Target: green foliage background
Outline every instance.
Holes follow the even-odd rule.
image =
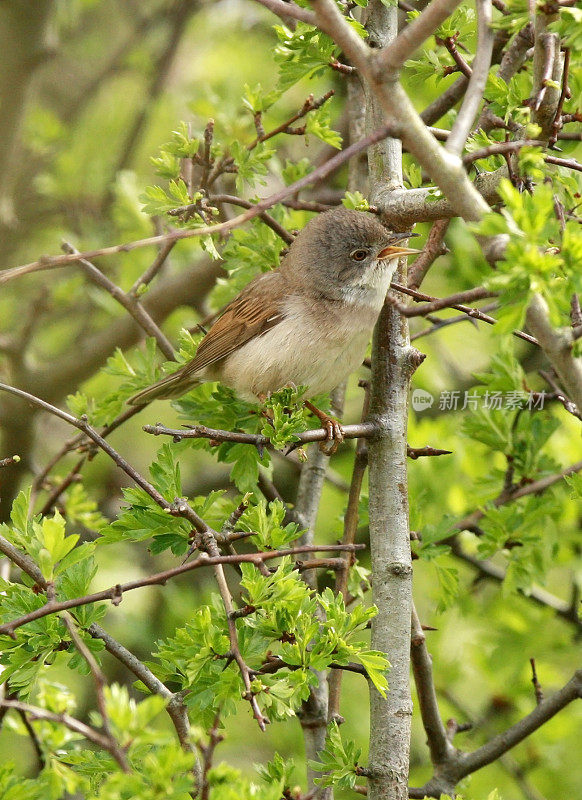
[[[414,569],[415,599],[422,622],[438,629],[427,634],[443,716],[475,724],[454,743],[472,749],[534,708],[529,659],[535,657],[539,679],[547,694],[567,682],[575,666],[576,626],[527,598],[535,582],[567,602],[566,588],[580,582],[580,481],[561,482],[545,493],[494,509],[487,506],[502,488],[509,457],[515,482],[529,483],[579,460],[580,424],[555,402],[538,411],[439,410],[440,392],[478,392],[542,390],[539,353],[507,332],[521,325],[530,291],[541,289],[550,300],[554,324],[566,324],[567,298],[579,289],[580,233],[568,227],[561,255],[539,255],[536,245],[549,243],[560,234],[552,217],[552,193],[539,179],[533,201],[506,186],[503,196],[511,216],[486,218],[480,231],[511,233],[508,263],[493,274],[486,266],[471,233],[455,219],[446,238],[450,250],[432,270],[422,290],[442,297],[485,281],[504,293],[501,321],[495,329],[465,320],[417,342],[428,357],[413,383],[438,398],[430,410],[410,414],[409,443],[453,450],[451,456],[410,462],[411,526],[423,535]],[[119,3],[106,0],[69,0],[58,3],[56,53],[43,64],[24,124],[13,220],[1,226],[3,268],[57,251],[61,237],[83,250],[152,235],[151,214],[189,202],[182,185],[167,183],[194,138],[200,138],[209,117],[215,119],[215,143],[227,142],[239,168],[236,189],[248,198],[265,193],[282,178],[290,183],[339,145],[346,134],[345,77],[323,66],[335,50],[320,42],[294,56],[296,41],[260,7],[241,2],[194,5],[162,88],[155,85],[173,8],[165,2]],[[220,524],[255,485],[259,466],[272,470],[284,499],[293,502],[298,476],[297,465],[239,445],[165,444],[141,432],[141,425],[161,420],[171,427],[192,419],[219,428],[261,432],[262,420],[225,390],[205,386],[174,405],[156,404],[112,434],[111,443],[144,474],[153,460],[152,478],[169,500],[183,491],[211,524]],[[111,524],[124,505],[146,502],[127,481],[101,454],[83,468],[83,484],[74,484],[64,497],[67,540],[57,517],[33,543],[21,524],[21,539],[52,578],[78,535],[86,556],[94,550],[95,574],[81,561],[75,570],[65,561],[73,595],[132,579],[175,565],[187,548],[188,525],[175,518],[161,536],[153,521],[126,510]],[[125,315],[109,295],[87,282],[75,266],[22,279],[0,294],[0,326],[5,336],[21,330],[30,307],[39,316],[25,358],[37,369],[39,395],[49,373],[60,365],[90,357],[92,344]],[[157,651],[164,672],[181,647],[201,651],[201,636],[211,637],[210,612],[197,611],[215,590],[211,575],[201,570],[168,583],[126,594],[120,607],[83,609],[83,625],[97,620],[145,662]],[[183,242],[172,251],[168,270],[172,276],[199,264],[202,285],[165,322],[164,330],[186,361],[199,338],[180,333],[224,305],[258,270],[274,266],[283,244],[262,222],[252,222],[226,242]],[[569,707],[504,759],[471,776],[460,789],[466,798],[483,798],[496,786],[503,797],[519,797],[514,775],[523,772],[544,796],[575,797],[582,782],[582,768],[575,757],[581,716],[580,704]],[[251,763],[264,764],[278,753],[296,763],[285,785],[303,784],[304,760],[299,724],[276,719],[262,735],[243,704],[225,722],[225,739],[217,751],[216,796],[224,783],[257,779]],[[127,398],[161,374],[153,344],[111,354],[109,365],[78,387],[63,380],[48,399],[62,405],[67,394],[73,414],[87,413],[95,425],[107,424],[121,411]],[[40,675],[44,679],[32,688],[35,701],[60,711],[75,701],[76,715],[85,718],[96,702],[82,660],[72,652],[52,652],[56,620],[48,616],[40,628],[25,627],[31,637],[46,636],[46,668],[18,662],[21,688]],[[155,697],[144,702],[131,677],[107,654],[100,653],[108,678],[127,688],[111,689],[119,729],[140,731],[146,723],[165,748],[155,766],[160,786],[189,766]],[[350,478],[354,447],[346,445],[335,455],[318,517],[317,540],[330,542],[341,536],[345,495],[341,488]],[[361,675],[345,675],[340,731],[349,761],[360,748],[359,764],[366,764],[367,689]],[[319,98],[332,87],[336,95],[308,119],[306,136],[282,136],[248,153],[241,144],[254,138],[253,113],[263,108],[270,129],[299,110],[310,92]],[[465,551],[507,568],[504,585],[481,580],[442,543],[459,519],[481,507],[490,508],[481,522],[484,535],[462,534]],[[455,78],[435,79],[436,68],[448,62],[443,50],[432,45],[430,53],[407,67],[405,83],[420,110]],[[9,717],[0,732],[0,761],[16,763],[17,775],[35,776],[35,756],[21,723]],[[153,250],[140,249],[98,263],[121,286],[127,290],[151,262]],[[44,465],[71,433],[52,419],[42,419],[33,462]],[[418,713],[414,719],[410,784],[418,785],[431,776]],[[529,90],[521,73],[508,96],[492,79],[491,99],[504,105],[496,112],[515,113]],[[55,759],[42,790],[55,797],[70,778]],[[289,229],[301,228],[312,214],[278,207],[272,215]],[[362,397],[356,378],[348,386],[345,421],[358,421]],[[463,8],[451,25],[473,47],[471,11]],[[344,193],[347,170],[341,170],[322,192],[337,201]],[[280,520],[263,524],[277,547],[292,537]],[[560,171],[555,183],[567,198],[579,191],[579,182]],[[43,722],[47,745],[55,751],[67,745],[55,727]],[[32,784],[10,789],[5,778],[5,797],[37,798]],[[308,422],[299,414],[281,432],[281,446]],[[572,72],[573,109],[579,100],[582,74],[578,65]],[[408,184],[419,185],[420,169],[405,156]],[[81,774],[111,768],[106,759],[92,766],[78,757]],[[366,541],[366,495],[362,498],[359,540]],[[6,356],[2,369],[18,384],[18,367]],[[211,708],[193,719],[205,730],[212,724]],[[14,617],[12,601],[2,602],[3,621]],[[141,112],[145,123],[131,141],[127,138]],[[74,454],[55,471],[63,477],[74,462]],[[247,593],[252,593],[252,569],[243,569]],[[274,764],[269,781],[282,780],[283,768]],[[319,588],[324,593],[333,577],[322,573]],[[575,155],[577,144],[563,142],[564,155]],[[226,260],[219,265],[211,260],[214,245]],[[544,167],[530,151],[529,171]],[[336,797],[356,797],[346,783]],[[276,86],[287,90],[270,106]],[[289,64],[278,84],[278,62]],[[413,321],[413,334],[427,326],[424,321]],[[220,679],[221,661],[207,688]],[[247,530],[259,528],[257,518],[247,521]],[[97,531],[107,546],[93,545]],[[448,128],[454,111],[439,123]],[[28,654],[44,644],[32,641]]]

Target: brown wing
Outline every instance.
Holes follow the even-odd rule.
[[[284,280],[279,272],[270,272],[257,277],[229,304],[199,345],[195,358],[179,370],[138,393],[128,400],[129,405],[143,405],[154,400],[181,396],[198,383],[196,373],[208,366],[224,358],[254,337],[260,335],[277,324],[283,319],[282,302],[285,296]]]
[[[281,307],[284,296],[283,282],[279,272],[271,272],[257,277],[226,307],[223,313],[199,344],[195,358],[181,370],[181,374],[186,377],[226,357],[251,339],[262,334],[280,322],[283,318]]]

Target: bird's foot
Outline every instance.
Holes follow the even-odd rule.
[[[321,410],[315,406],[309,401],[305,401],[305,405],[320,421],[326,433],[326,439],[320,443],[320,450],[327,455],[331,455],[335,453],[339,444],[343,443],[344,437],[344,431],[339,421],[334,417]]]

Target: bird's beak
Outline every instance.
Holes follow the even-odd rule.
[[[383,260],[398,257],[421,253],[421,250],[398,246],[396,245],[389,245],[381,250],[378,255],[378,260]]]

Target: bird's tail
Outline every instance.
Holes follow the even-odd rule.
[[[200,384],[201,381],[199,377],[190,376],[185,378],[182,370],[178,370],[177,372],[165,377],[134,395],[127,402],[131,405],[137,406],[147,404],[156,399],[166,399],[178,397],[183,395],[192,388]]]

